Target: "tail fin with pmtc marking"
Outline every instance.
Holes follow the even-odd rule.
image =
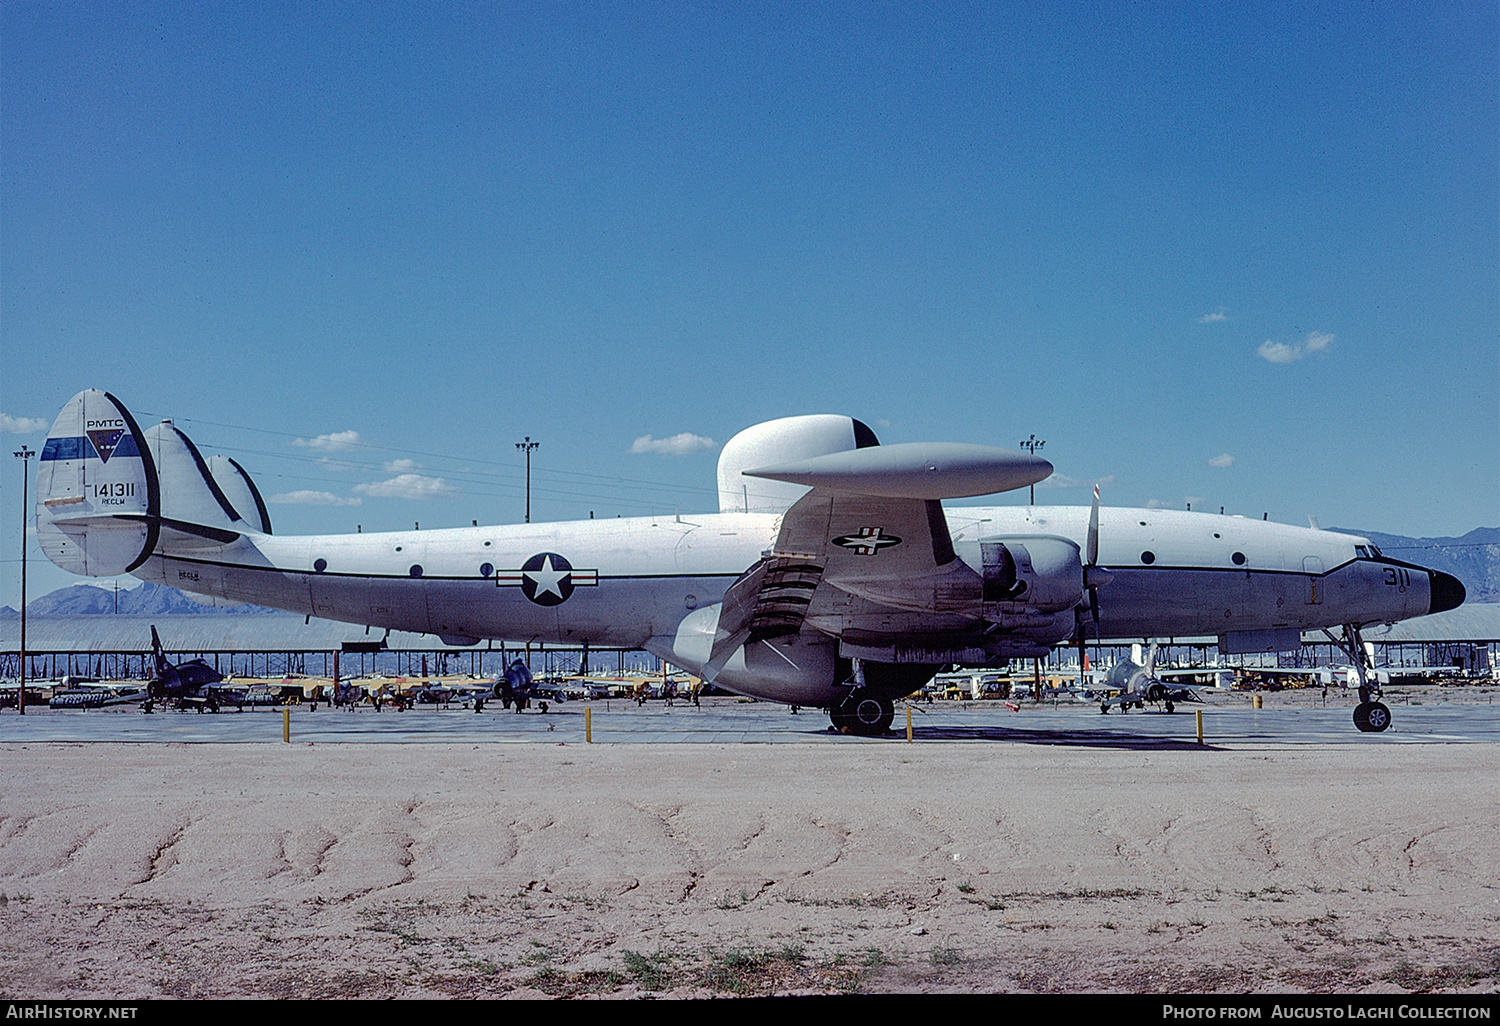
[[[37,472],[37,531],[43,552],[62,569],[86,576],[110,576],[135,570],[161,546],[169,545],[174,551],[216,549],[237,540],[243,532],[270,534],[270,523],[263,500],[251,480],[234,461],[218,457],[210,464],[184,434],[167,421],[143,432],[126,408],[112,394],[88,389],[71,398],[61,411],[46,441]]]

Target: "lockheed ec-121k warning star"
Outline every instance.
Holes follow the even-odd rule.
[[[56,420],[39,461],[37,527],[41,547],[55,564],[78,575],[133,575],[219,600],[252,603],[340,621],[437,635],[451,645],[488,639],[644,650],[728,690],[766,700],[828,709],[837,729],[874,735],[890,728],[896,699],[918,689],[949,663],[977,666],[1039,656],[1084,638],[1219,635],[1223,652],[1295,649],[1303,629],[1338,628],[1356,666],[1366,661],[1359,628],[1456,607],[1466,594],[1455,577],[1385,557],[1363,537],[1219,515],[1165,510],[1100,509],[1039,506],[944,507],[942,501],[1027,487],[1051,474],[1052,464],[1027,453],[953,442],[882,445],[862,422],[836,414],[794,417],[750,427],[725,445],[718,464],[719,514],[345,535],[276,537],[257,486],[233,459],[205,456],[169,421],[143,430],[114,396],[90,389],[70,399]],[[1384,729],[1390,719],[1374,685],[1361,676],[1360,729]]]

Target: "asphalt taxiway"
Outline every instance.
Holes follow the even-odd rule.
[[[490,702],[480,714],[462,707],[416,706],[405,711],[292,706],[285,721],[282,708],[254,708],[213,714],[159,709],[148,716],[132,705],[86,710],[30,709],[24,717],[9,709],[0,715],[0,742],[59,742],[208,743],[282,741],[284,725],[292,743],[404,743],[427,742],[663,744],[863,744],[906,741],[907,706],[898,704],[894,728],[885,738],[862,738],[832,733],[826,714],[818,710],[715,698],[698,707],[682,702],[668,708],[656,700],[642,707],[628,700],[569,702],[518,714]],[[910,706],[912,742],[998,742],[1082,747],[1164,749],[1198,746],[1195,710],[1202,708],[1205,746],[1253,744],[1387,745],[1500,743],[1500,704],[1410,700],[1393,702],[1393,726],[1381,734],[1358,732],[1345,705],[1252,708],[1245,702],[1182,707],[1172,714],[1150,709],[1101,716],[1096,706],[1079,703],[1011,705],[996,701],[921,703]]]

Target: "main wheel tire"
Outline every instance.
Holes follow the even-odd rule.
[[[830,711],[830,718],[836,730],[863,736],[880,736],[887,732],[894,718],[894,705],[891,700],[868,695],[851,696]]]
[[[868,736],[882,735],[888,731],[894,719],[894,703],[890,700],[871,697],[864,697],[856,703],[853,717],[857,725],[856,732]]]

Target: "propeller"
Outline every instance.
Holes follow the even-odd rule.
[[[1100,500],[1099,495],[1099,486],[1095,484],[1086,543],[1084,574],[1084,583],[1088,592],[1090,612],[1097,632],[1100,620],[1098,589],[1112,580],[1112,575],[1098,565]]]
[[[1098,589],[1112,580],[1112,574],[1098,566],[1100,498],[1098,484],[1095,484],[1084,553],[1083,581],[1088,597],[1088,606],[1097,638],[1099,634],[1100,614]],[[1083,608],[1081,604],[1075,608],[1076,634],[1079,651],[1080,677],[1083,673],[1084,649]]]

